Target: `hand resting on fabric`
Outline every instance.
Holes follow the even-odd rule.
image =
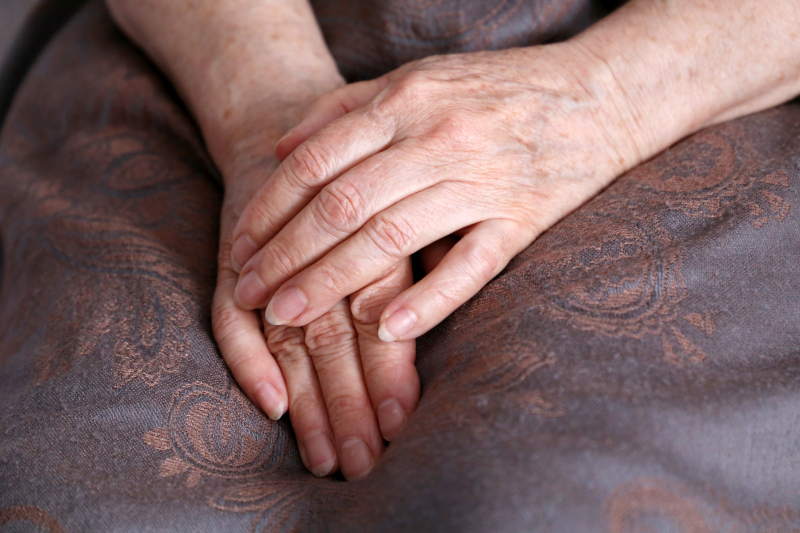
[[[288,408],[303,462],[315,475],[324,476],[341,469],[347,479],[366,475],[384,450],[384,440],[393,438],[416,407],[420,385],[414,366],[414,341],[389,345],[378,339],[378,319],[384,306],[412,283],[409,260],[399,261],[377,281],[340,299],[333,308],[302,328],[276,327],[263,323],[257,312],[239,310],[234,304],[234,290],[238,276],[231,259],[232,231],[243,208],[279,164],[272,152],[277,140],[300,120],[311,101],[344,83],[323,41],[309,6],[304,0],[252,2],[108,0],[108,4],[117,23],[157,63],[175,85],[200,126],[210,153],[221,172],[225,188],[221,225],[218,279],[212,310],[213,330],[223,356],[240,388],[273,419],[279,419]]]
[[[383,450],[382,437],[392,439],[415,408],[419,391],[412,340],[430,329],[475,293],[539,235],[630,168],[700,128],[773,106],[800,94],[800,7],[793,1],[734,0],[723,5],[712,0],[634,0],[576,38],[555,45],[426,58],[375,80],[343,86],[305,1],[248,3],[110,1],[122,26],[173,80],[200,124],[210,152],[225,178],[226,191],[214,325],[221,351],[242,389],[274,419],[288,406],[304,463],[318,476],[340,468],[348,480],[367,474]],[[412,287],[407,257],[424,248],[434,269]],[[255,309],[264,309],[267,323],[262,333]]]
[[[478,291],[537,236],[592,197],[622,173],[699,128],[780,103],[798,93],[798,60],[771,39],[777,27],[786,35],[796,34],[800,8],[792,1],[765,6],[753,0],[739,0],[721,17],[721,5],[715,2],[638,0],[630,3],[583,34],[567,42],[554,45],[426,58],[377,79],[340,88],[318,100],[307,118],[278,143],[277,155],[285,160],[245,209],[234,232],[233,259],[243,266],[237,288],[237,303],[242,309],[263,308],[270,324],[302,326],[316,319],[343,298],[371,282],[385,270],[424,247],[460,230],[463,236],[430,274],[395,298],[382,313],[380,335],[384,341],[414,339],[432,328]]]

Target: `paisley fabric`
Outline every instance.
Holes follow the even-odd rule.
[[[789,104],[700,132],[637,168],[540,238],[479,294],[419,342],[418,367],[424,389],[419,409],[368,478],[357,482],[314,478],[301,465],[289,421],[271,422],[255,409],[234,384],[211,337],[209,311],[214,278],[221,191],[197,130],[167,83],[113,26],[101,4],[91,2],[53,38],[17,92],[0,137],[0,237],[4,251],[0,305],[0,532],[158,531],[293,532],[452,532],[766,533],[800,531],[800,422],[800,104]],[[430,0],[408,2],[315,4],[333,49],[351,77],[368,77],[419,55],[538,42],[576,32],[602,11],[587,2],[476,2]]]

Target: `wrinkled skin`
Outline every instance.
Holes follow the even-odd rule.
[[[411,341],[441,321],[474,294],[541,233],[594,196],[623,172],[699,129],[781,103],[800,92],[796,30],[800,16],[796,3],[786,0],[766,6],[752,0],[736,0],[721,18],[717,2],[635,0],[582,34],[562,44],[422,59],[376,80],[343,87],[305,1],[263,4],[194,2],[184,7],[116,1],[118,21],[173,80],[200,124],[210,152],[222,173],[227,187],[214,325],[221,352],[244,391],[274,419],[289,407],[304,463],[319,476],[341,469],[347,479],[365,476],[383,450],[383,439],[392,440],[416,407],[419,391]],[[423,263],[432,272],[412,287],[408,256],[424,248]],[[263,309],[267,324],[262,334],[256,309]],[[271,82],[277,75],[283,82],[277,90]]]
[[[593,196],[640,157],[638,147],[626,133],[614,107],[600,95],[609,91],[590,92],[575,80],[587,56],[576,54],[574,47],[550,47],[434,57],[410,64],[380,79],[342,88],[317,103],[310,116],[278,144],[278,155],[290,154],[244,212],[233,235],[264,247],[249,258],[242,247],[234,247],[234,260],[243,266],[237,294],[242,308],[266,308],[266,319],[274,324],[302,325],[320,316],[346,295],[357,290],[405,257],[459,230],[464,235],[432,273],[387,306],[381,336],[386,341],[417,337],[438,323],[500,272],[512,257],[530,244],[540,233]],[[337,104],[348,99],[356,103],[351,111],[306,140],[314,128],[347,107]]]

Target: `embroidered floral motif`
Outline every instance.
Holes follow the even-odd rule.
[[[549,302],[545,312],[556,318],[566,320],[578,328],[596,331],[613,336],[623,335],[636,338],[663,331],[665,323],[673,322],[676,317],[676,305],[685,297],[686,289],[680,272],[681,256],[676,250],[665,249],[663,242],[644,225],[616,215],[593,212],[581,212],[574,215],[543,237],[539,264],[530,277]]]

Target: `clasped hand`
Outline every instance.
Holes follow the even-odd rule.
[[[239,273],[235,304],[245,310],[264,308],[268,336],[278,326],[307,327],[331,311],[348,314],[347,298],[355,310],[365,290],[370,293],[367,323],[375,325],[370,353],[339,351],[314,360],[281,365],[289,391],[312,390],[303,396],[317,407],[303,407],[321,428],[328,416],[342,455],[347,434],[360,434],[375,457],[378,447],[374,410],[385,438],[393,436],[416,405],[419,385],[413,367],[413,348],[402,344],[430,330],[481,289],[540,234],[597,193],[638,158],[635,144],[624,129],[604,86],[586,83],[585,57],[576,46],[555,46],[432,57],[412,63],[378,79],[347,85],[324,95],[312,105],[306,117],[277,143],[276,156],[283,162],[250,200],[233,231],[232,264]],[[436,267],[412,286],[407,262],[410,255],[434,243],[439,248]],[[370,460],[340,457],[345,475],[359,475]]]

